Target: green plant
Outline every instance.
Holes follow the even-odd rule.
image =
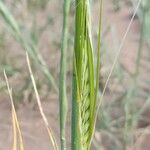
[[[96,75],[95,77],[94,64],[93,47],[92,43],[91,34],[90,20],[89,1],[87,0],[76,0],[76,9],[75,30],[75,36],[74,57],[74,68],[73,75],[72,106],[72,150],[86,150],[90,149],[91,141],[93,135],[95,122],[96,102],[98,89],[99,79],[99,67],[100,61],[99,57],[100,53],[100,33],[101,29],[99,31],[98,40],[98,47],[97,70]],[[100,29],[101,27],[101,13],[100,15],[100,24],[99,22]],[[102,5],[102,0],[100,3],[101,7]]]
[[[38,49],[37,45],[32,41],[25,39],[22,34],[19,26],[17,22],[13,16],[5,5],[1,0],[0,2],[0,14],[6,24],[7,28],[7,29],[13,36],[22,47],[24,50],[28,52],[32,59],[35,65],[37,65],[39,69],[40,68],[44,75],[45,75],[52,85],[56,92],[58,92],[58,88],[56,84],[55,80],[48,68],[43,58]]]
[[[111,99],[106,106],[104,105],[98,113],[99,108],[101,103],[109,81],[117,61],[124,42],[133,20],[136,13],[134,13],[130,23],[124,36],[109,75],[105,84],[104,89],[100,98],[100,102],[98,102],[98,106],[96,109],[96,101],[98,96],[99,82],[100,57],[101,35],[101,28],[102,6],[102,0],[100,2],[100,6],[99,31],[98,35],[97,58],[97,63],[95,68],[94,62],[94,58],[95,59],[93,54],[94,50],[92,44],[92,40],[90,32],[91,30],[90,23],[89,0],[76,0],[76,13],[75,36],[75,42],[73,62],[73,69],[72,104],[72,150],[85,150],[90,149],[91,143],[93,136],[97,117],[100,125],[97,131],[102,133],[99,135],[103,137],[103,134],[110,139],[114,145],[112,147],[117,150],[125,149],[132,144],[134,135],[133,131],[137,124],[136,124],[141,114],[149,104],[149,99],[139,111],[134,111],[133,107],[135,103],[136,91],[136,86],[133,84],[130,88],[126,89],[121,94],[118,99]],[[68,20],[69,12],[70,0],[64,0],[64,21],[62,34],[61,55],[60,65],[59,84],[59,98],[60,114],[60,132],[61,150],[67,149],[65,133],[66,124],[67,108],[66,81],[66,73],[67,67],[66,58],[68,34]],[[14,22],[7,15],[1,8],[2,14],[10,30],[16,38],[20,44],[23,44],[23,48],[27,50],[30,56],[36,63],[39,68],[43,67],[35,56],[40,52],[33,52],[36,51],[36,45],[38,42],[37,33],[35,27],[37,23],[33,24],[33,31],[31,39],[33,38],[33,40],[26,41],[22,36],[20,29],[16,29],[12,22]],[[36,97],[38,105],[40,112],[54,149],[58,149],[57,143],[52,133],[51,129],[49,125],[41,104],[40,98],[35,81],[31,68],[28,55],[27,56],[28,66]],[[115,119],[112,117],[113,107],[121,108],[125,113],[120,115]],[[12,115],[13,119],[14,137],[14,150],[16,150],[16,133],[15,110],[14,110]],[[95,140],[93,143],[97,149],[103,149],[102,141],[98,141],[99,145]],[[122,76],[118,75],[119,80],[123,80]],[[118,74],[120,73],[120,69],[118,69]],[[8,87],[10,94],[11,96],[11,91]],[[96,136],[93,138],[96,139]],[[32,50],[32,46],[34,47]]]
[[[63,24],[62,38],[61,51],[61,55],[60,66],[59,89],[59,105],[60,125],[60,134],[61,148],[62,150],[66,149],[66,145],[65,132],[66,123],[67,113],[67,109],[68,109],[67,105],[68,101],[67,103],[66,86],[66,69],[67,53],[68,37],[68,21],[70,5],[70,0],[64,0],[63,17],[64,15]]]

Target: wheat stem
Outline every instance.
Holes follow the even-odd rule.
[[[59,84],[59,106],[60,122],[60,133],[61,149],[64,150],[66,149],[66,141],[65,132],[66,120],[68,107],[67,104],[66,85],[66,55],[68,40],[68,21],[70,5],[70,0],[64,0],[63,9],[63,25],[62,36],[61,53],[60,67]]]

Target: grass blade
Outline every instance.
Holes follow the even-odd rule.
[[[13,123],[14,137],[13,150],[17,150],[17,130],[18,132],[19,140],[20,150],[24,150],[24,146],[22,136],[21,130],[19,124],[17,117],[17,116],[13,100],[12,93],[12,89],[10,89],[10,88],[7,76],[4,70],[4,75],[6,82],[8,90],[9,95],[10,97],[12,109],[12,117]]]
[[[47,130],[48,134],[53,146],[54,150],[58,150],[58,148],[57,143],[50,127],[45,114],[44,113],[41,103],[40,97],[38,92],[36,84],[32,71],[29,58],[28,54],[26,52],[26,57],[29,71],[30,75],[33,85],[37,101],[40,112],[41,115],[44,122],[44,124]]]

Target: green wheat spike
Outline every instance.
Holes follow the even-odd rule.
[[[90,147],[92,137],[94,129],[94,125],[96,106],[96,95],[97,90],[95,91],[95,84],[96,79],[94,75],[94,60],[93,49],[90,30],[90,19],[89,8],[89,4],[88,0],[76,0],[76,9],[75,38],[74,59],[74,67],[73,80],[72,113],[72,150],[88,150]]]

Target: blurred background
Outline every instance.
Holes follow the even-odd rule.
[[[41,100],[44,111],[46,115],[58,142],[59,138],[58,82],[62,25],[63,13],[63,0],[0,0],[0,150],[10,150],[12,146],[12,136],[11,106],[3,73],[4,69],[8,76],[10,84],[13,89],[13,96],[18,117],[22,131],[25,149],[30,150],[47,150],[52,149],[48,136],[38,109],[31,80],[27,66],[25,52],[28,51]],[[92,145],[92,150],[149,150],[150,144],[150,0],[142,0],[122,48],[117,64],[108,84],[98,116],[95,134]],[[119,49],[123,37],[132,18],[135,8],[138,4],[138,0],[104,0],[103,9],[102,43],[101,56],[101,65],[100,92],[102,92],[116,55]],[[70,149],[70,133],[71,115],[71,92],[72,68],[72,58],[74,39],[74,26],[75,2],[76,1],[72,0],[69,21],[69,34],[67,54],[67,90],[69,107],[69,111],[67,121],[67,143],[68,149]],[[94,47],[96,48],[97,39],[99,6],[99,0],[91,0],[91,7],[92,31]]]

